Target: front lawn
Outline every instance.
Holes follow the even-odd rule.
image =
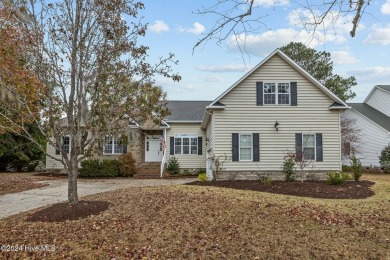
[[[0,227],[2,250],[0,254],[1,258],[21,259],[30,257],[34,259],[50,258],[55,259],[128,259],[145,257],[149,259],[225,259],[332,259],[390,259],[390,175],[371,175],[365,178],[377,183],[372,187],[375,195],[365,199],[341,200],[318,199],[214,187],[189,186],[137,188],[104,193],[84,198],[89,201],[105,201],[111,204],[106,211],[83,219],[58,223],[26,221],[34,212],[26,213],[0,220]],[[6,252],[7,247],[22,245],[23,250],[16,252]],[[47,245],[43,248],[55,251],[42,251],[42,245]]]
[[[35,173],[0,173],[0,195],[6,195],[4,194],[14,193],[47,186],[47,184],[37,183],[40,181],[56,179],[56,177],[40,176]]]

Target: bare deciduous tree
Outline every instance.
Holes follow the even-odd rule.
[[[245,40],[246,34],[255,32],[258,33],[260,29],[267,29],[267,24],[263,21],[267,14],[260,14],[260,6],[256,4],[256,0],[215,0],[210,6],[200,8],[195,14],[211,16],[216,20],[214,24],[209,31],[205,33],[201,39],[195,44],[194,49],[203,43],[205,43],[209,40],[216,40],[217,44],[220,44],[232,36],[238,46],[241,50],[245,49]],[[303,11],[300,17],[300,24],[304,30],[308,31],[314,36],[316,32],[320,28],[325,31],[332,29],[340,18],[349,15],[353,16],[351,23],[350,37],[354,37],[362,17],[366,13],[366,9],[370,4],[371,0],[350,0],[346,1],[342,0],[331,0],[329,1],[323,1],[317,4],[310,1],[301,1],[304,3],[299,3]],[[274,8],[283,8],[277,6],[276,0],[274,3]],[[244,46],[240,46],[242,41]]]
[[[40,92],[40,97],[34,110],[29,115],[39,126],[40,130],[48,139],[51,145],[61,151],[62,157],[60,161],[64,166],[68,174],[68,199],[71,204],[78,204],[77,185],[78,165],[81,160],[90,155],[103,136],[124,131],[128,124],[126,117],[138,121],[146,120],[153,112],[157,120],[163,118],[168,112],[164,104],[165,95],[161,88],[154,86],[154,76],[158,74],[178,82],[181,77],[172,72],[171,65],[177,63],[173,54],[163,57],[155,64],[148,63],[148,47],[138,43],[139,38],[145,36],[147,28],[139,17],[139,13],[144,7],[143,3],[131,0],[102,1],[98,0],[57,0],[48,2],[44,0],[6,0],[6,6],[16,18],[18,27],[25,29],[26,33],[20,36],[28,42],[22,52],[28,62],[28,66],[44,88]],[[23,121],[16,121],[6,113],[0,113],[1,119],[8,122],[14,127],[0,126],[6,131],[15,131],[31,139]],[[68,154],[60,140],[65,135],[70,136],[70,150]],[[23,99],[19,101],[20,107],[26,107]],[[34,113],[36,109],[40,113]]]
[[[351,154],[355,154],[360,152],[360,147],[361,137],[360,139],[361,130],[356,124],[356,119],[348,118],[342,118],[341,121],[341,144],[342,156],[345,158],[350,158]]]

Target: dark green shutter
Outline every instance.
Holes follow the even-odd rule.
[[[174,137],[170,137],[170,155],[174,155]]]
[[[297,82],[290,82],[291,99],[291,106],[297,106]]]
[[[296,145],[295,150],[295,155],[297,160],[300,161],[302,160],[302,133],[296,133],[295,136],[295,141]]]
[[[316,161],[323,161],[323,151],[322,138],[322,134],[320,133],[316,133]]]
[[[122,150],[124,154],[127,153],[127,145],[125,144],[122,145]]]
[[[202,155],[202,137],[198,137],[198,155]]]
[[[239,141],[239,137],[238,133],[233,133],[232,136],[232,161],[239,161],[239,144],[238,146]]]
[[[62,147],[62,145],[61,138],[56,138],[55,149],[56,147],[55,152],[55,154],[58,155],[62,154],[61,153],[60,149],[58,149],[58,147]]]
[[[259,106],[263,106],[263,82],[256,82],[256,105]]]
[[[253,133],[253,161],[260,161],[259,154],[260,156],[259,151],[259,133]]]

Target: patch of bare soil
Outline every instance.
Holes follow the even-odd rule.
[[[295,196],[306,197],[332,199],[360,199],[367,198],[374,195],[374,192],[369,188],[375,183],[373,182],[364,180],[359,182],[349,181],[339,185],[331,185],[324,181],[290,182],[275,181],[270,184],[264,184],[258,181],[242,180],[244,181],[216,181],[204,182],[198,181],[189,183],[186,185],[192,185],[207,186],[220,187],[244,190],[248,190]]]
[[[72,220],[77,220],[81,219],[86,218],[93,215],[97,215],[104,211],[108,209],[111,203],[104,201],[81,201],[76,205],[70,205],[68,202],[56,204],[35,212],[30,215],[27,219],[27,221],[35,222],[39,221],[46,222],[62,222]]]

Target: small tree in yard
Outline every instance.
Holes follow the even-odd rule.
[[[167,172],[171,174],[178,174],[180,170],[180,165],[178,160],[175,156],[171,156],[168,161],[167,164]]]
[[[386,146],[385,146],[381,152],[381,155],[379,156],[379,160],[381,167],[385,173],[390,173],[390,143]]]
[[[295,167],[295,154],[293,153],[289,153],[284,157],[283,168],[283,172],[285,176],[285,181],[290,182],[295,181],[296,177],[296,173],[294,169]]]
[[[353,173],[354,179],[355,181],[359,181],[359,180],[362,175],[362,168],[360,160],[355,156],[355,153],[352,149],[351,164],[351,169]]]
[[[0,110],[0,129],[4,132],[11,132],[19,134],[40,145],[26,130],[26,123],[35,123],[51,145],[61,152],[61,159],[52,158],[61,162],[68,173],[68,201],[72,204],[78,204],[77,184],[78,166],[79,162],[92,154],[107,134],[123,133],[128,125],[127,117],[142,122],[154,113],[156,121],[166,117],[168,110],[165,105],[165,95],[161,88],[154,86],[154,78],[157,74],[178,82],[182,77],[172,72],[171,65],[177,63],[172,54],[161,58],[154,64],[148,62],[148,47],[139,43],[139,38],[145,36],[148,27],[139,19],[139,12],[144,9],[144,3],[131,0],[106,1],[84,0],[26,1],[22,0],[8,0],[0,2],[0,9],[8,12],[9,16],[0,16],[0,33],[6,33],[7,39],[15,40],[16,44],[9,44],[7,49],[17,45],[16,59],[7,59],[11,65],[21,66],[26,73],[11,73],[7,79],[6,86],[16,100],[17,106],[2,106]],[[69,136],[69,154],[65,149],[61,141],[64,136]],[[39,145],[42,151],[46,151],[46,146]]]

